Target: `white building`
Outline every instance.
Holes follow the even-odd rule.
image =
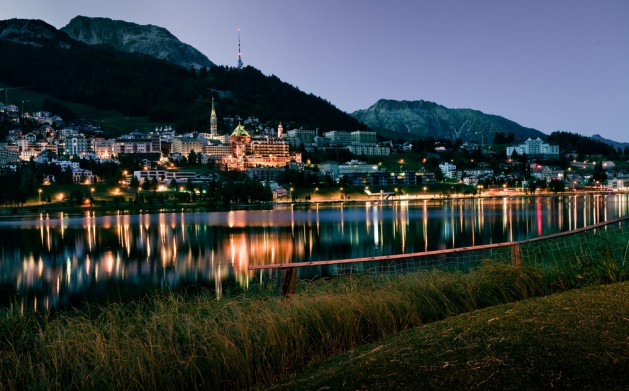
[[[607,188],[613,191],[629,191],[629,177],[613,177],[615,178],[608,179],[607,182]]]
[[[84,169],[76,169],[72,170],[73,182],[78,183],[94,183],[94,179],[92,171]]]
[[[297,147],[301,144],[305,144],[304,145],[313,143],[317,132],[314,130],[297,129],[293,129],[288,131],[285,138],[287,142],[289,142],[292,147]]]
[[[137,178],[141,185],[144,181],[151,180],[154,178],[163,183],[169,184],[174,178],[178,182],[186,182],[191,180],[197,177],[197,174],[194,172],[172,171],[162,170],[142,170],[138,171],[134,171],[133,175]]]
[[[555,145],[552,145],[545,143],[539,138],[532,140],[534,139],[529,138],[523,143],[519,145],[507,147],[506,152],[507,156],[511,156],[515,152],[519,155],[535,156],[539,156],[547,158],[559,158],[559,147]]]
[[[368,164],[365,162],[354,160],[343,164],[338,165],[338,173],[339,177],[349,174],[360,173],[373,173],[378,172],[378,165]]]
[[[352,141],[352,136],[350,132],[344,131],[329,131],[324,133],[324,136],[330,140],[330,146],[348,146]]]
[[[203,151],[204,143],[200,140],[196,138],[182,137],[175,137],[172,141],[172,152],[179,153],[186,157],[190,154],[191,151],[198,153]]]
[[[84,155],[88,153],[92,152],[91,147],[91,141],[81,134],[81,135],[72,136],[66,138],[65,147],[65,153],[72,156]]]
[[[349,146],[349,151],[353,154],[358,156],[362,155],[371,156],[387,156],[391,153],[391,149],[388,145],[370,144],[353,144]]]
[[[444,176],[445,177],[453,179],[456,177],[456,165],[452,164],[448,162],[444,162],[444,163],[439,164],[439,168],[440,168]]]
[[[355,132],[351,132],[351,140],[352,142],[361,143],[369,143],[373,144],[377,143],[377,139],[376,132],[374,131],[353,131]]]

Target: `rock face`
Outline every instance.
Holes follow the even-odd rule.
[[[41,20],[19,19],[0,20],[0,40],[4,40],[16,43],[24,44],[38,47],[51,46],[57,46],[63,48],[68,48],[78,43],[54,27]]]
[[[72,38],[90,45],[108,45],[117,50],[132,53],[141,53],[179,65],[186,68],[194,67],[196,69],[203,67],[210,67],[215,66],[206,56],[188,44],[183,43],[167,30],[161,27],[150,25],[139,25],[134,23],[106,18],[78,16],[69,21],[71,22],[60,30],[65,32]]]
[[[411,139],[423,137],[445,138],[455,140],[460,137],[463,141],[489,144],[493,142],[495,133],[501,132],[505,135],[512,132],[516,139],[534,138],[538,137],[545,138],[545,134],[535,129],[527,128],[500,116],[485,114],[477,110],[465,109],[450,109],[433,102],[425,101],[399,101],[382,99],[367,109],[356,111],[350,115],[374,129],[384,131],[390,137],[397,137]]]

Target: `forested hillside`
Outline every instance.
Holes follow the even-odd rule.
[[[203,130],[209,128],[209,104],[214,95],[220,116],[256,116],[262,121],[282,121],[291,125],[324,130],[338,129],[353,130],[366,128],[350,116],[323,99],[303,92],[273,76],[267,76],[251,66],[241,69],[218,66],[197,71],[180,67],[145,55],[118,52],[108,47],[93,47],[76,41],[71,45],[60,46],[51,44],[39,45],[24,44],[0,39],[0,81],[11,86],[30,85],[34,90],[51,94],[62,100],[81,103],[104,109],[118,110],[129,116],[148,116],[149,120],[175,123],[178,131]]]
[[[556,131],[549,134],[547,141],[552,144],[558,145],[561,151],[571,152],[575,152],[579,155],[596,155],[611,156],[617,152],[614,147],[597,140],[574,133],[561,131]]]

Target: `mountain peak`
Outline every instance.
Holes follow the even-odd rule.
[[[101,17],[76,16],[61,30],[71,37],[90,45],[108,45],[119,51],[144,54],[188,68],[192,67],[196,69],[215,66],[208,58],[196,49],[182,42],[165,28],[152,25],[140,25],[135,23]]]
[[[623,149],[629,147],[629,143],[625,142],[620,142],[607,139],[598,134],[591,135],[591,139],[597,141],[602,142],[615,148],[616,149]]]
[[[68,48],[77,43],[68,37],[65,33],[59,31],[54,27],[44,21],[36,19],[15,19],[0,20],[0,39],[16,43],[24,44],[39,47],[53,45],[64,48]]]
[[[464,141],[472,141],[482,143],[487,143],[494,139],[494,135],[498,132],[505,134],[513,133],[516,138],[521,139],[541,137],[546,138],[545,134],[537,130],[524,127],[503,117],[485,114],[479,111],[470,109],[450,109],[436,103],[424,100],[404,101],[381,99],[366,110],[359,110],[351,114],[355,118],[368,126],[385,132],[391,137],[411,138],[426,137],[443,138],[455,140],[460,138]]]

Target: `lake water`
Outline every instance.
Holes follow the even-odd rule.
[[[247,289],[254,274],[247,269],[251,265],[339,259],[418,252],[521,240],[582,227],[627,215],[629,211],[629,195],[589,195],[546,197],[514,197],[455,200],[389,201],[382,203],[312,204],[305,207],[278,205],[273,210],[194,213],[176,212],[135,215],[122,214],[101,216],[88,212],[81,216],[59,214],[0,220],[0,306],[17,305],[22,309],[43,311],[64,306],[73,301],[100,297],[123,287],[126,291],[160,288],[210,287],[220,293],[229,285]]]

